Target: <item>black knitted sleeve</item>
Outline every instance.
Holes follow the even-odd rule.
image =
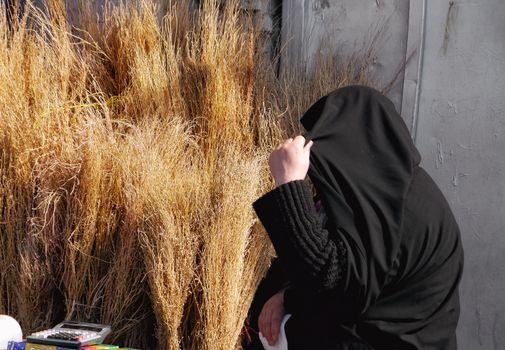
[[[285,265],[287,274],[294,288],[310,286],[314,288],[314,292],[325,291],[337,288],[347,266],[346,257],[347,253],[344,243],[336,235],[332,235],[323,227],[322,222],[316,211],[308,185],[302,180],[295,180],[279,186],[261,197],[253,203],[253,207],[269,235],[278,256]]]

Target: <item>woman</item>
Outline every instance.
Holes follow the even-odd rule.
[[[268,163],[277,187],[260,198],[252,205],[270,237],[278,256],[259,287],[250,310],[251,327],[258,327],[266,345],[274,345],[281,331],[285,330],[289,350],[308,349],[457,349],[455,331],[459,315],[458,287],[463,265],[463,254],[458,226],[444,197],[429,175],[419,166],[420,156],[403,121],[390,100],[371,88],[354,86],[336,90],[315,103],[300,120],[308,133],[288,140],[272,152]],[[313,201],[308,185],[303,181],[308,172],[320,200]],[[258,338],[248,347],[261,349]],[[281,321],[287,321],[281,330]]]

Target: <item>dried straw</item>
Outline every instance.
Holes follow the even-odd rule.
[[[149,0],[106,5],[100,15],[84,0],[70,25],[63,0],[51,0],[43,10],[27,4],[25,15],[8,26],[4,16],[0,16],[0,196],[0,313],[8,313],[19,319],[26,334],[50,326],[64,318],[110,323],[115,329],[109,341],[145,349],[239,349],[242,329],[255,289],[269,265],[273,250],[265,232],[254,216],[250,203],[273,186],[266,164],[270,149],[284,138],[300,132],[298,117],[317,97],[342,84],[363,81],[366,65],[348,67],[323,58],[311,80],[293,70],[277,77],[275,63],[262,54],[264,42],[242,14],[238,1],[205,0],[198,8],[185,2],[164,2],[159,7]]]

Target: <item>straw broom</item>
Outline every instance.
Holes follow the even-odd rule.
[[[295,71],[275,75],[275,63],[264,59],[258,34],[245,29],[237,2],[204,1],[198,10],[180,2],[169,3],[162,14],[153,2],[109,4],[98,18],[84,1],[81,5],[77,28],[68,24],[63,1],[52,0],[42,12],[29,5],[27,15],[8,30],[3,15],[0,19],[0,106],[0,311],[16,316],[27,333],[52,325],[65,317],[113,324],[114,332],[110,340],[141,348],[184,349],[239,349],[243,322],[256,287],[268,267],[273,251],[266,234],[252,213],[251,202],[273,186],[265,163],[270,149],[284,138],[299,132],[298,118],[314,99],[343,83],[362,81],[367,63],[350,68],[327,59],[310,80]]]

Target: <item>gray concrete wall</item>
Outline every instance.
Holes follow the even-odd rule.
[[[449,201],[461,228],[465,254],[465,269],[460,288],[462,310],[458,330],[459,348],[463,350],[492,349],[505,349],[505,1],[501,0],[307,0],[290,0],[283,3],[283,41],[290,44],[283,57],[283,64],[302,63],[310,70],[313,59],[321,46],[343,57],[351,55],[355,44],[370,36],[369,30],[385,22],[384,36],[377,52],[377,60],[371,71],[381,84],[386,84],[409,56],[406,69],[390,94],[412,132],[423,159],[422,165],[433,177]]]
[[[409,2],[404,0],[291,0],[283,1],[282,22],[282,39],[284,46],[282,57],[282,64],[287,66],[296,65],[306,66],[309,75],[313,68],[314,58],[320,53],[324,55],[330,54],[335,56],[339,61],[345,62],[355,53],[359,51],[365,52],[379,30],[381,34],[374,41],[373,62],[367,75],[377,82],[380,87],[384,87],[394,81],[388,94],[399,110],[401,106],[403,83],[403,72],[402,68],[405,62],[407,43],[407,30],[409,15]]]
[[[462,230],[465,253],[465,270],[460,289],[462,310],[458,332],[459,345],[462,350],[491,349],[505,349],[505,2],[501,0],[459,0],[452,2],[445,0],[427,1],[426,14],[426,32],[420,85],[418,126],[416,143],[423,156],[423,165],[434,178],[449,200]]]

